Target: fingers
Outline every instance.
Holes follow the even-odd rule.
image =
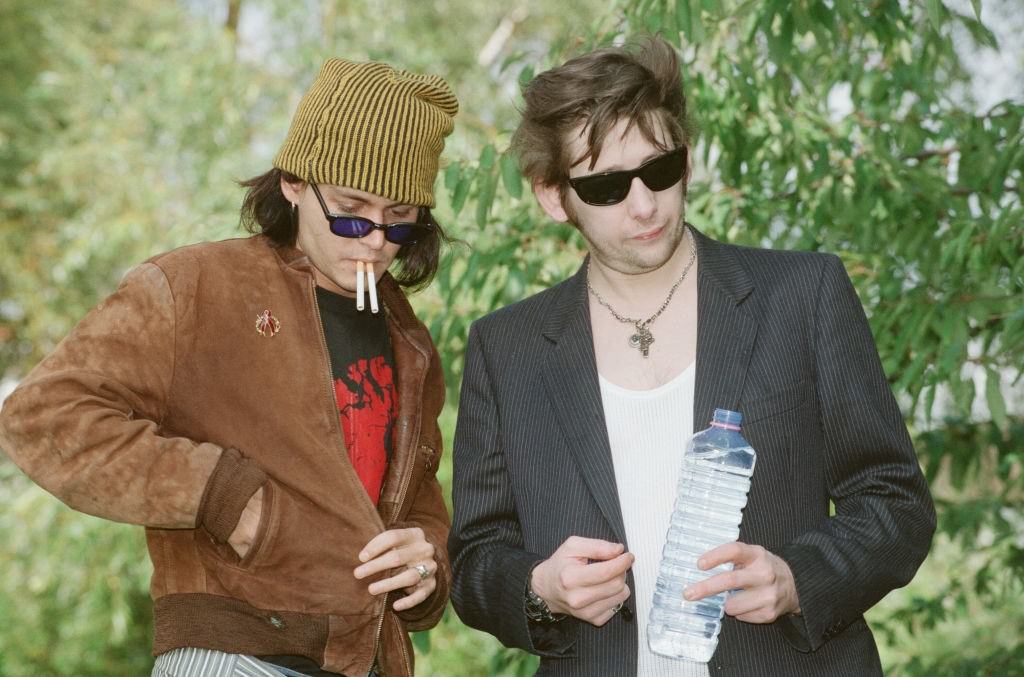
[[[611,560],[583,565],[575,558],[548,560],[535,569],[535,577],[531,584],[534,590],[544,598],[555,613],[566,613],[590,622],[600,619],[602,614],[629,594],[625,573],[633,563],[634,557],[631,553],[624,553]],[[610,599],[615,601],[606,603]]]
[[[418,527],[403,529],[393,529],[382,532],[369,541],[359,554],[360,561],[366,562],[392,549],[414,542],[425,541],[425,537],[422,529]]]
[[[738,543],[716,548],[702,556],[700,566],[705,569],[731,562],[736,568],[710,577],[703,581],[693,584],[684,590],[685,599],[692,601],[730,591],[736,591],[728,597],[724,607],[725,613],[746,622],[755,623],[770,623],[785,614],[800,608],[792,572],[785,561],[762,547]]]
[[[630,596],[631,593],[629,588],[624,586],[623,589],[613,596],[602,599],[574,612],[573,615],[598,627],[602,626],[608,622],[621,608],[619,605],[623,604]]]
[[[629,590],[624,576],[617,576],[611,580],[596,585],[582,586],[566,586],[563,601],[573,615],[596,604],[599,604],[605,600],[616,597]]]
[[[745,587],[742,578],[738,576],[742,570],[733,570],[712,576],[698,583],[691,585],[684,589],[684,598],[688,601],[693,601],[724,592]]]
[[[598,560],[605,560],[613,558],[623,553],[625,549],[624,544],[577,536],[571,536],[559,547],[555,554],[560,554],[565,556]]]
[[[436,589],[436,578],[437,564],[434,560],[435,548],[425,537],[423,530],[417,526],[412,528],[387,530],[371,539],[358,555],[363,563],[354,570],[355,579],[363,579],[386,571],[400,569],[394,575],[371,583],[367,588],[370,595],[381,595],[403,589],[407,594],[391,604],[396,611],[412,608],[425,600]],[[428,575],[424,578],[414,567],[421,564],[427,567]]]
[[[257,533],[262,513],[263,497],[263,490],[261,486],[250,498],[245,506],[236,526],[228,538],[228,544],[233,548],[240,558],[244,558],[250,549]]]
[[[627,552],[607,561],[600,561],[585,565],[563,569],[561,576],[562,585],[566,588],[581,586],[593,586],[618,579],[622,579],[627,571],[633,564],[635,557],[632,553]]]
[[[691,601],[730,590],[751,587],[765,582],[756,578],[756,574],[763,572],[763,567],[768,552],[763,547],[739,542],[730,542],[709,550],[698,559],[698,567],[702,570],[707,571],[726,564],[733,564],[734,570],[712,576],[699,583],[689,586],[684,592],[684,597]]]
[[[387,570],[428,561],[433,562],[435,550],[433,545],[424,539],[422,530],[418,528],[386,531],[374,538],[360,553],[360,558],[364,563],[354,570],[354,574],[357,579],[362,579]],[[410,535],[395,532],[419,532]],[[381,550],[382,544],[387,545],[390,549]],[[369,554],[373,559],[364,559],[364,554]]]
[[[423,602],[434,590],[437,585],[433,577],[426,580],[420,585],[410,594],[395,601],[392,606],[397,611],[399,611],[411,608]]]
[[[758,588],[758,589],[742,591],[730,596],[725,605],[725,612],[729,615],[749,623],[768,623],[772,622],[782,615],[779,610],[780,597],[775,593],[773,588]]]
[[[698,560],[698,567],[703,570],[712,569],[728,562],[738,565],[747,563],[755,558],[758,550],[764,550],[758,546],[753,546],[737,541],[718,546],[703,554]]]
[[[424,578],[416,568],[411,567],[385,580],[374,582],[368,587],[368,591],[374,595],[384,594],[402,589],[406,592],[405,596],[399,598],[393,602],[392,607],[397,611],[411,608],[423,602],[436,588],[436,578],[437,564],[431,559],[429,562],[420,562],[428,571],[428,575]]]
[[[433,586],[437,566],[434,560],[427,562],[421,562],[427,567],[428,575],[425,579],[421,577],[419,571],[411,567],[405,569],[388,578],[373,582],[368,586],[368,590],[371,595],[378,595],[397,590],[404,589],[411,594],[415,590],[428,582]]]

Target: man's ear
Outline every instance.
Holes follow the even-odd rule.
[[[532,186],[535,197],[542,208],[548,215],[553,220],[557,222],[565,222],[569,220],[568,215],[562,203],[562,190],[558,185],[546,184],[539,180],[535,180]]]
[[[283,194],[287,201],[294,205],[298,203],[302,194],[307,186],[306,182],[299,180],[293,182],[288,180],[283,174],[280,179],[280,187]]]

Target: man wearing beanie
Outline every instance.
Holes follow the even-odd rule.
[[[36,482],[78,511],[144,526],[154,570],[150,589],[155,602],[154,676],[411,675],[414,667],[408,631],[429,629],[441,618],[451,579],[444,547],[450,523],[435,474],[442,446],[437,421],[445,394],[437,350],[401,290],[426,285],[436,270],[443,233],[430,214],[439,156],[459,104],[442,78],[400,71],[385,64],[328,60],[302,101],[271,171],[249,180],[241,215],[252,237],[189,246],[153,257],[127,273],[116,292],[96,307],[8,398],[0,415],[0,447]]]

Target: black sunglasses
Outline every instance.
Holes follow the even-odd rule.
[[[308,182],[315,194],[329,223],[330,231],[335,235],[347,238],[362,238],[367,236],[375,229],[383,230],[385,239],[390,242],[399,245],[410,245],[427,236],[434,226],[430,223],[420,222],[399,222],[388,224],[379,224],[367,219],[355,216],[334,214],[330,212],[315,182]],[[421,207],[418,218],[423,219],[423,211]]]
[[[569,183],[583,202],[597,206],[605,206],[617,204],[627,198],[633,178],[639,177],[650,190],[657,192],[670,188],[682,179],[687,163],[687,146],[682,146],[651,159],[634,169],[606,172],[568,179]]]

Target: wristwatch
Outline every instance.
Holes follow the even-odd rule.
[[[529,620],[541,623],[553,623],[561,621],[565,618],[565,614],[555,614],[551,612],[546,602],[528,586],[526,590],[525,603],[525,614]]]

